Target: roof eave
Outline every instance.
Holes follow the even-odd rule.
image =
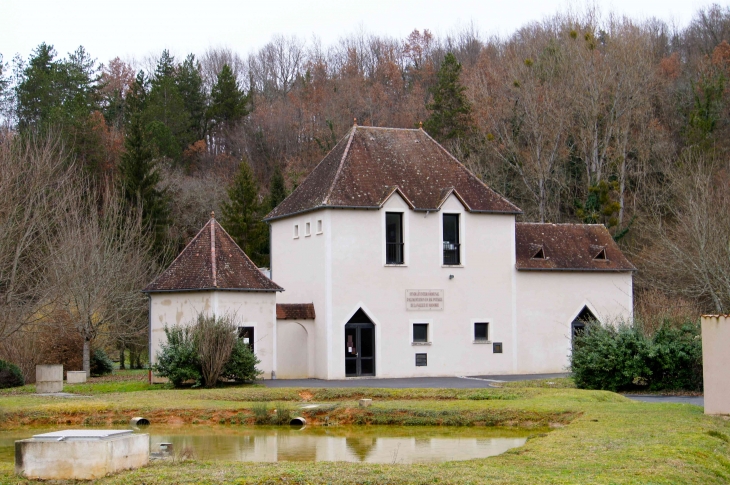
[[[227,288],[207,287],[205,288],[195,288],[173,289],[144,289],[140,292],[148,294],[155,293],[162,293],[185,292],[201,292],[218,291],[241,292],[281,292],[286,291],[280,287],[277,289],[254,289],[232,288]]]
[[[528,268],[516,266],[517,271],[544,271],[567,272],[618,272],[633,273],[639,271],[635,268],[631,269],[625,268],[561,268]]]

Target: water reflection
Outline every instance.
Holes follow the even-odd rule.
[[[305,428],[300,430],[277,427],[237,427],[233,426],[203,427],[198,426],[166,427],[152,426],[142,431],[150,434],[151,452],[160,451],[160,443],[173,443],[174,453],[191,453],[195,458],[204,460],[245,461],[274,462],[279,461],[341,461],[375,463],[415,463],[473,459],[494,456],[525,443],[527,432],[484,428],[407,427],[374,426],[370,427]],[[0,432],[0,461],[12,461],[13,440],[25,438],[43,431],[35,430],[24,432]]]

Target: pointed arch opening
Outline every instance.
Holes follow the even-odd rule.
[[[580,336],[585,332],[586,326],[592,323],[599,323],[598,319],[588,307],[585,304],[583,308],[579,313],[572,322],[571,327],[571,335],[573,344],[574,346],[576,337]]]
[[[347,377],[368,376],[375,376],[375,328],[374,324],[368,315],[360,308],[354,313],[345,326],[345,373]]]

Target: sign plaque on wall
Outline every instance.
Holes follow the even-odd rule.
[[[406,289],[406,311],[436,311],[444,309],[444,290],[440,289]]]

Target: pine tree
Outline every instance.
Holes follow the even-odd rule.
[[[469,132],[472,123],[471,114],[471,107],[464,93],[466,89],[460,82],[459,78],[462,66],[452,53],[447,53],[437,75],[437,84],[430,89],[434,100],[425,107],[432,112],[424,124],[424,129],[432,136],[439,141],[463,138]]]
[[[224,202],[221,206],[222,217],[220,219],[221,224],[237,243],[256,264],[261,266],[268,263],[268,251],[263,248],[267,244],[268,233],[266,225],[261,220],[261,207],[258,197],[258,187],[253,173],[247,161],[243,160],[240,164],[239,170],[231,186],[228,190],[229,201]]]
[[[246,94],[239,87],[232,70],[226,63],[218,74],[216,82],[211,91],[211,106],[208,112],[209,117],[214,125],[229,129],[237,122],[249,114],[248,105],[250,101],[250,96]]]
[[[180,160],[182,154],[183,144],[189,125],[189,115],[185,107],[185,103],[178,87],[176,77],[177,69],[174,59],[167,50],[164,50],[158,62],[154,76],[151,81],[151,87],[146,104],[144,116],[148,123],[151,140],[157,148],[159,155],[168,157],[176,161]]]
[[[269,185],[268,210],[272,210],[284,200],[288,195],[283,175],[279,167],[276,166],[270,180]]]
[[[203,86],[203,81],[200,63],[196,61],[194,55],[190,54],[180,66],[176,75],[176,82],[186,110],[188,114],[189,123],[186,135],[182,142],[185,147],[197,141],[205,138],[206,132],[206,113],[207,105],[206,95]]]
[[[119,168],[119,177],[122,194],[132,209],[140,209],[142,213],[143,223],[153,233],[155,251],[162,257],[167,243],[166,235],[169,224],[169,196],[166,190],[158,188],[161,176],[155,164],[154,151],[151,146],[143,117],[143,111],[146,99],[144,75],[140,71],[128,97],[128,105],[129,121],[126,129],[125,144],[125,150],[121,157]]]

